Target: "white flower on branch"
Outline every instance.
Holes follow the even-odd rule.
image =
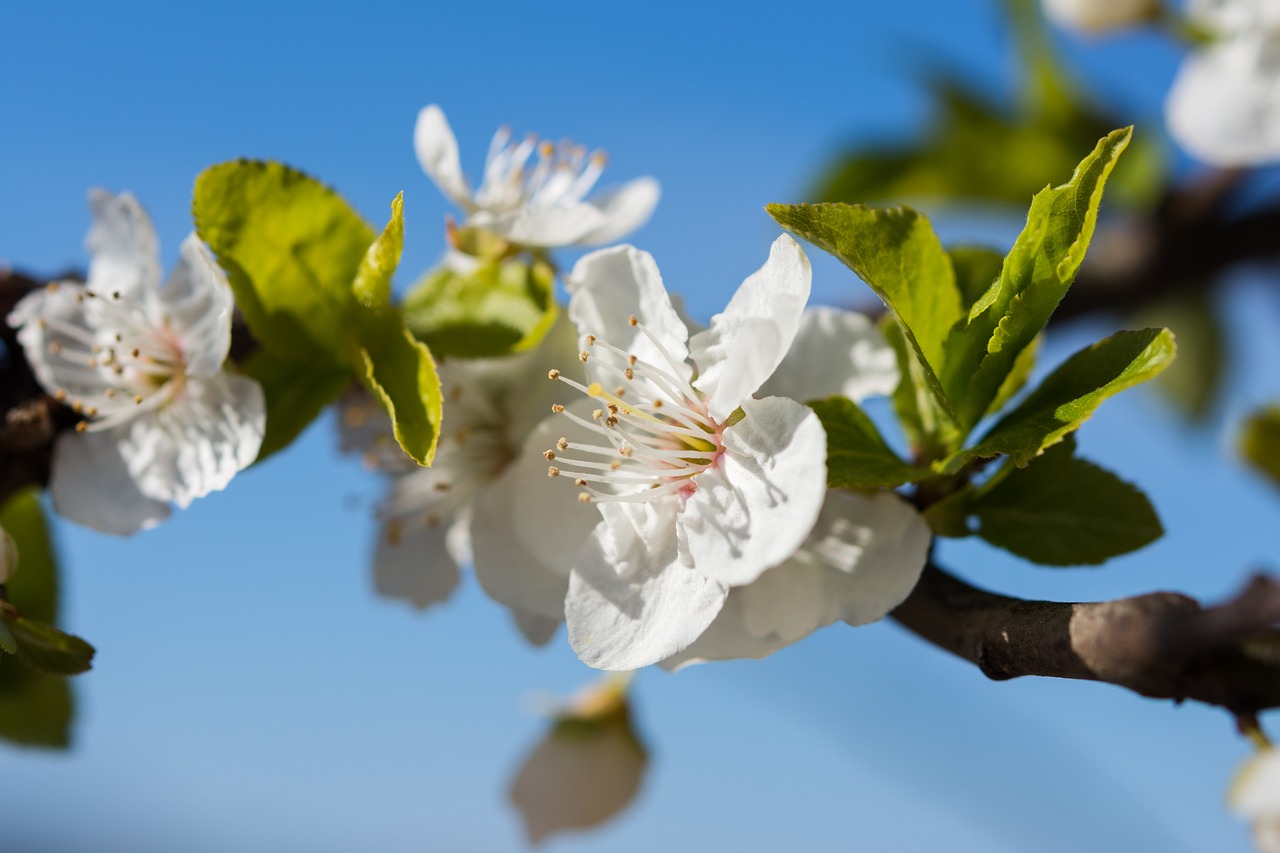
[[[1280,853],[1280,750],[1267,748],[1250,758],[1240,770],[1231,788],[1228,798],[1230,807],[1240,816],[1252,823],[1255,843],[1260,853]]]
[[[448,600],[460,580],[460,567],[471,562],[482,582],[487,578],[491,551],[482,549],[473,557],[472,504],[492,492],[529,434],[548,411],[557,391],[544,380],[549,364],[561,363],[575,351],[572,326],[559,320],[536,349],[505,358],[449,360],[438,366],[446,402],[437,453],[430,468],[419,467],[402,452],[394,439],[389,418],[371,396],[360,391],[343,399],[341,422],[343,450],[363,453],[367,465],[391,475],[389,492],[379,511],[382,523],[374,559],[374,584],[380,594],[405,600],[420,609]],[[531,642],[542,643],[549,639],[561,618],[546,618],[529,609],[522,600],[498,599],[509,606],[521,631]],[[488,539],[495,533],[481,525],[473,535]]]
[[[266,423],[262,390],[255,381],[222,370],[230,346],[233,297],[225,276],[203,244],[192,234],[182,244],[180,261],[162,288],[154,226],[132,195],[95,191],[89,196],[94,222],[86,241],[92,258],[86,283],[57,282],[24,297],[7,317],[42,388],[82,416],[76,430],[57,439],[49,487],[56,511],[69,519],[105,532],[126,535],[155,525],[168,515],[170,502],[185,508],[192,500],[222,488],[256,458]]]
[[[500,129],[492,139],[481,185],[474,191],[461,169],[457,141],[441,108],[431,104],[419,113],[413,139],[418,160],[431,179],[468,216],[464,225],[485,229],[511,242],[526,246],[544,248],[613,242],[644,224],[651,215],[660,195],[658,183],[650,177],[640,178],[587,198],[603,171],[606,156],[566,142],[540,141],[532,135],[514,141],[508,129]]]
[[[1160,0],[1041,0],[1046,17],[1059,26],[1087,33],[1094,33],[1138,25],[1153,20],[1161,8]]]
[[[1171,135],[1190,153],[1204,162],[1223,167],[1258,165],[1280,159],[1280,5],[1271,0],[1192,0],[1188,10],[1190,18],[1214,36],[1211,42],[1195,49],[1183,62],[1165,103],[1166,119]]]

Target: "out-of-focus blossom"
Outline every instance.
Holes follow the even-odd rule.
[[[193,234],[182,243],[179,263],[162,288],[154,226],[132,195],[94,191],[90,197],[94,223],[87,240],[92,259],[86,283],[59,282],[25,296],[7,317],[36,376],[46,392],[75,409],[84,420],[56,443],[49,486],[55,509],[69,519],[105,532],[126,535],[154,525],[169,515],[169,502],[185,507],[196,498],[221,489],[257,456],[266,424],[262,389],[254,380],[222,370],[230,347],[233,295],[226,278],[205,246]]]
[[[605,155],[565,142],[540,141],[532,135],[513,141],[509,129],[499,129],[491,143],[482,181],[474,191],[461,168],[457,142],[443,111],[433,104],[420,111],[413,140],[420,164],[435,183],[466,215],[465,226],[483,229],[507,241],[526,246],[544,248],[613,242],[646,223],[661,195],[657,181],[643,177],[587,197],[596,184],[605,165]]]
[[[1240,770],[1229,791],[1228,800],[1231,809],[1252,824],[1254,840],[1260,853],[1280,853],[1280,750],[1267,748],[1250,758]]]
[[[1046,17],[1061,26],[1087,33],[1095,33],[1138,25],[1151,21],[1159,12],[1161,7],[1160,0],[1041,0]]]

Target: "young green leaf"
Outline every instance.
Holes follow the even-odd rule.
[[[926,218],[910,208],[877,209],[848,204],[788,205],[771,204],[766,209],[780,225],[839,258],[876,292],[900,323],[906,340],[919,360],[925,385],[931,390],[936,409],[949,415],[953,410],[938,376],[943,363],[943,344],[949,332],[962,318],[961,299],[950,260]]]
[[[20,570],[13,575],[5,585],[6,597],[24,616],[44,622],[55,622],[58,615],[58,578],[55,557],[38,491],[32,487],[15,494],[0,509],[0,524],[13,538],[20,556]]]
[[[971,308],[966,322],[959,323],[946,342],[946,363],[941,377],[944,390],[954,400],[961,428],[967,432],[987,413],[1019,356],[1044,327],[1074,279],[1094,231],[1103,189],[1117,159],[1131,139],[1131,127],[1108,134],[1078,167],[1068,183],[1041,191],[1033,199],[1026,226],[1005,260],[999,278]]]
[[[429,465],[434,454],[442,415],[442,398],[439,378],[431,351],[408,331],[402,314],[389,304],[390,282],[399,261],[403,245],[403,214],[402,195],[393,200],[391,218],[375,242],[368,248],[352,287],[355,295],[350,330],[362,364],[364,381],[379,398],[392,421],[395,435],[403,450],[421,465]]]
[[[15,639],[17,647],[17,659],[35,671],[49,675],[75,675],[89,670],[95,651],[90,644],[79,638],[40,621],[21,617],[6,621]]]
[[[1106,470],[1074,456],[1074,441],[1067,441],[1050,450],[1026,468],[1011,467],[993,477],[989,488],[981,489],[968,505],[968,511],[976,518],[978,535],[995,545],[1034,562],[1054,566],[1099,564],[1110,558],[1143,547],[1158,538],[1164,531],[1150,502],[1140,490]]]
[[[511,260],[487,263],[468,273],[461,273],[445,267],[430,273],[412,289],[404,304],[406,323],[415,336],[442,357],[474,358],[503,356],[535,347],[554,323],[557,312],[554,296],[554,272],[546,262]]]
[[[828,487],[845,489],[895,487],[932,475],[929,469],[914,467],[901,460],[887,445],[867,415],[853,402],[845,397],[832,397],[808,402],[818,416],[827,435]]]
[[[1122,331],[1078,352],[1061,365],[1019,405],[998,421],[976,446],[950,458],[944,469],[954,471],[958,462],[975,457],[988,458],[1002,454],[1011,455],[1016,465],[1024,466],[1043,451],[1080,426],[1106,398],[1156,376],[1172,362],[1176,349],[1173,334],[1166,329],[1148,329],[1140,331]]]
[[[1154,386],[1189,421],[1200,421],[1212,414],[1214,403],[1221,389],[1227,366],[1228,333],[1208,288],[1176,294],[1144,306],[1133,318],[1145,326],[1162,326],[1170,328],[1177,337],[1179,358],[1159,379]]]
[[[989,290],[999,276],[1003,263],[1003,257],[996,251],[985,247],[973,246],[955,246],[946,250],[952,262],[957,286],[965,313],[982,296]]]
[[[1272,405],[1254,413],[1245,421],[1240,439],[1240,451],[1243,457],[1258,471],[1269,477],[1273,483],[1280,485],[1280,405]]]
[[[343,328],[352,298],[352,282],[373,239],[372,230],[339,195],[313,178],[276,162],[238,160],[209,167],[197,178],[192,206],[198,235],[210,246],[227,272],[237,302],[255,339],[264,348],[297,362],[320,357],[334,362],[354,355],[343,344]]]

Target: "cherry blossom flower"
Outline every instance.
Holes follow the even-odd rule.
[[[168,516],[170,502],[185,508],[192,500],[222,488],[257,456],[266,422],[262,390],[255,381],[221,369],[229,351],[233,296],[225,276],[203,244],[192,234],[182,243],[179,263],[162,288],[155,232],[149,219],[132,195],[95,191],[89,195],[94,221],[86,242],[92,256],[87,283],[57,282],[24,297],[7,317],[42,388],[83,416],[76,429],[57,440],[49,486],[56,511],[69,519],[105,532],[126,535],[153,526]]]
[[[1059,26],[1088,33],[1099,32],[1141,24],[1153,20],[1160,10],[1160,0],[1041,0],[1046,17]]]
[[[474,191],[461,169],[457,141],[442,110],[433,104],[419,112],[413,141],[420,164],[445,195],[465,212],[467,226],[485,229],[512,243],[543,248],[612,242],[641,226],[650,216],[661,194],[656,180],[643,177],[586,198],[596,184],[606,163],[603,152],[588,153],[584,148],[565,142],[559,144],[530,135],[514,141],[508,129],[500,129],[492,139],[481,185]]]
[[[1260,853],[1280,853],[1280,750],[1266,748],[1248,760],[1238,774],[1229,792],[1228,801],[1232,810],[1252,823],[1254,840]]]
[[[1270,0],[1192,0],[1187,11],[1192,20],[1212,34],[1213,41],[1194,50],[1183,62],[1165,103],[1166,119],[1171,135],[1190,153],[1204,162],[1224,167],[1256,165],[1280,159],[1280,6]]]

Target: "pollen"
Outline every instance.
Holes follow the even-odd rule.
[[[569,443],[566,437],[562,437],[558,439],[556,445],[556,449],[562,452],[567,451]]]
[[[579,352],[578,357],[580,362],[584,363],[588,362],[590,355],[586,350]]]
[[[552,405],[551,409],[553,413],[561,413],[565,411],[565,407],[561,404],[556,403]]]
[[[550,369],[547,374],[548,378],[552,380],[558,380],[561,374],[559,370],[555,369]]]
[[[549,449],[544,451],[542,455],[548,461],[554,461],[556,457],[555,452]]]
[[[557,477],[561,474],[560,469],[555,466],[549,466],[547,473],[548,477],[553,478]]]

